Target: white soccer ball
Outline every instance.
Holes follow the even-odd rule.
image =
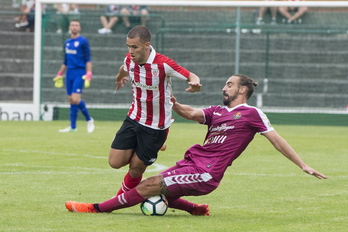
[[[151,197],[147,199],[141,203],[140,208],[143,214],[149,216],[163,216],[166,212],[168,208],[168,202],[165,196],[161,194],[161,195]]]

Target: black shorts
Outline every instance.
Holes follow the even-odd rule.
[[[120,129],[116,134],[114,139],[110,147],[114,149],[123,150],[134,149],[139,159],[143,161],[145,165],[149,165],[153,164],[156,160],[158,155],[157,153],[164,143],[167,137],[168,129],[162,130],[158,130],[154,129],[144,126],[133,120],[127,117],[124,121]]]

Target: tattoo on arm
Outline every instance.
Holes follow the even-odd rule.
[[[165,184],[163,176],[160,177],[160,182],[159,182],[161,194],[166,195],[164,196],[169,196],[169,192],[166,184]]]

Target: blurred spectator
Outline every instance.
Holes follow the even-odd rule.
[[[74,4],[69,4],[63,3],[61,4],[57,4],[55,7],[57,10],[56,14],[57,30],[56,32],[60,34],[60,33],[65,32],[63,33],[68,32],[69,25],[71,20],[75,20],[79,19],[79,14],[78,5]]]
[[[277,15],[277,12],[278,8],[276,7],[260,7],[258,17],[256,21],[257,26],[258,25],[262,25],[265,24],[264,19],[263,20],[264,14],[268,11],[266,10],[270,9],[271,15],[271,20],[270,24],[272,25],[276,25],[277,23],[276,19]],[[274,0],[269,0],[272,1]]]
[[[20,28],[25,27],[28,25],[28,20],[27,13],[29,13],[28,9],[30,9],[34,3],[34,1],[32,0],[23,0],[21,1],[20,12],[22,13],[24,13],[17,17],[16,16],[16,21],[18,21],[15,25],[16,28]]]
[[[21,14],[14,18],[14,19],[16,22],[15,27],[18,28],[23,27],[21,26],[26,26],[28,24],[26,14]],[[26,4],[27,0],[22,0],[21,3],[20,8],[20,12],[23,13],[24,13],[24,12],[26,8]]]
[[[30,0],[26,1],[26,6],[23,12],[25,15],[27,23],[23,22],[24,23],[17,23],[14,25],[18,28],[26,27],[26,31],[28,32],[32,32],[34,31],[35,21],[35,11],[36,1],[34,0]],[[42,12],[44,12],[45,6],[46,5],[42,4]]]
[[[132,5],[126,7],[121,10],[121,14],[123,15],[130,15],[137,16],[141,16],[140,21],[141,19],[141,24],[142,26],[146,26],[148,14],[149,14],[149,7],[147,6]],[[131,26],[129,19],[129,17],[125,17],[125,16],[123,18],[124,23],[127,28],[130,28]]]
[[[130,6],[108,5],[105,10],[105,14],[101,16],[100,15],[100,20],[103,27],[104,28],[98,29],[98,33],[101,34],[108,34],[112,33],[112,28],[119,20],[119,16],[122,16],[122,19],[125,26],[128,30],[131,26],[131,22],[130,24],[129,16],[135,16],[140,15],[141,25],[146,26],[147,18],[149,13],[148,12],[148,7],[146,6],[140,6],[136,5]]]
[[[119,21],[119,17],[118,16],[120,13],[120,7],[122,6],[116,5],[107,5],[105,9],[105,14],[101,16],[100,15],[100,20],[103,27],[104,28],[98,29],[98,33],[101,34],[108,34],[112,33],[112,27]]]
[[[289,7],[283,6],[285,7],[279,7],[279,12],[286,18],[282,21],[285,23],[291,24],[292,23],[302,23],[302,19],[300,17],[306,13],[308,9],[308,7],[307,6],[293,7]],[[289,1],[302,1],[300,0],[287,0]],[[301,0],[303,1],[305,0]]]

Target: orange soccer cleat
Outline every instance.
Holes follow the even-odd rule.
[[[93,204],[70,201],[67,201],[65,204],[66,208],[71,212],[84,213],[98,213],[98,211],[94,208]]]

